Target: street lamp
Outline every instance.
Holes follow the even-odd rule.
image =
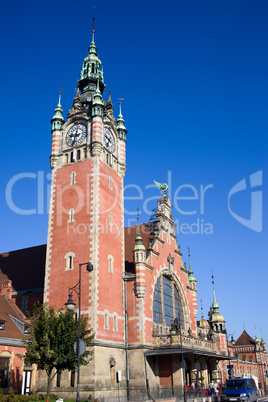
[[[226,337],[227,351],[228,355],[229,363],[227,366],[227,371],[228,369],[227,375],[228,373],[228,379],[230,379],[232,378],[234,374],[233,365],[231,364],[230,357],[230,353],[228,343],[230,336],[231,338],[231,343],[234,344],[234,340],[233,337],[234,333],[227,335],[227,330],[225,331]]]
[[[73,300],[72,290],[73,292],[74,290],[78,297],[79,306],[78,311],[78,338],[76,344],[75,342],[75,346],[77,354],[77,361],[78,359],[77,368],[77,396],[76,401],[79,402],[80,400],[79,392],[80,390],[80,344],[81,322],[81,266],[85,265],[87,266],[86,268],[89,273],[93,270],[93,265],[89,262],[85,262],[87,263],[80,263],[79,266],[79,280],[77,284],[69,289],[68,301],[65,304],[66,307],[68,311],[73,311],[76,305]]]
[[[185,371],[184,356],[182,342],[182,330],[180,318],[180,314],[178,311],[178,315],[171,324],[170,334],[173,335],[177,334],[178,332],[180,335],[180,345],[181,357],[182,367],[183,385],[183,390],[184,402],[187,402],[186,392],[185,381]]]

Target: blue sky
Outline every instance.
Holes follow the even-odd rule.
[[[191,250],[192,267],[197,280],[199,305],[202,297],[205,315],[212,301],[211,273],[213,269],[217,300],[227,323],[228,331],[238,337],[244,328],[254,337],[256,332],[268,341],[268,325],[265,312],[267,280],[267,178],[268,84],[267,73],[268,1],[226,1],[194,0],[140,1],[104,0],[96,3],[96,32],[95,39],[108,87],[105,92],[106,99],[110,88],[116,116],[118,112],[118,99],[120,95],[124,98],[122,109],[128,133],[127,137],[126,212],[126,225],[135,224],[137,207],[141,210],[141,221],[148,221],[160,195],[152,180],[170,183],[169,193],[177,226],[178,240],[186,262],[188,245]],[[91,26],[94,2],[85,1],[16,1],[2,3],[1,40],[1,148],[1,243],[0,251],[4,252],[46,243],[47,227],[47,199],[49,192],[51,129],[50,121],[58,100],[59,86],[63,84],[62,103],[65,117],[75,95],[74,91],[82,63],[91,40]],[[33,209],[29,215],[18,213],[16,207],[25,211]],[[233,187],[240,182],[240,191]]]

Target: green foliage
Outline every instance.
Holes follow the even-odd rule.
[[[24,357],[26,363],[37,364],[39,370],[45,370],[48,378],[47,396],[50,390],[52,381],[55,375],[64,370],[74,370],[77,366],[77,356],[74,350],[74,344],[77,340],[78,336],[78,322],[72,312],[60,310],[56,313],[53,307],[48,307],[47,305],[37,304],[33,310],[33,315],[31,319],[31,324],[29,330],[30,338],[23,340],[26,350]],[[81,339],[83,339],[88,347],[94,336],[91,331],[86,329],[87,323],[87,319],[81,318]],[[80,358],[80,365],[86,365],[89,361],[90,351],[86,351]],[[52,376],[53,369],[55,370]]]
[[[3,391],[1,387],[0,388],[0,394],[3,394]]]
[[[26,349],[25,360],[29,363],[38,365],[38,369],[51,372],[54,367],[58,373],[65,369],[70,370],[77,368],[77,356],[74,351],[74,345],[78,336],[78,323],[72,312],[60,310],[56,313],[52,306],[51,308],[40,304],[34,307],[33,316],[31,320],[31,325],[29,330],[30,334],[30,340],[25,338],[24,342]],[[90,334],[91,330],[86,330],[87,320],[84,318],[81,319],[81,339],[85,340],[87,346],[89,346],[94,336]],[[87,357],[91,354],[88,350],[80,358],[80,364],[85,365],[88,363]]]
[[[9,396],[10,395],[14,395],[14,391],[12,387],[10,387],[8,391]]]
[[[46,395],[42,396],[32,395],[22,395],[18,394],[14,395],[8,394],[1,394],[0,397],[0,402],[28,402],[35,401],[35,402],[44,400],[46,399]],[[53,398],[53,395],[50,395],[50,400],[56,399],[58,398]]]

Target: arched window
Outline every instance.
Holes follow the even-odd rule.
[[[178,291],[175,284],[173,280],[163,274],[157,281],[155,287],[153,301],[153,320],[155,323],[159,323],[171,326],[172,321],[177,317],[179,317],[182,328],[184,328],[184,323],[183,312],[179,295]]]
[[[66,265],[65,270],[70,270],[74,269],[74,261],[75,253],[71,252],[68,252],[65,256],[66,261]]]

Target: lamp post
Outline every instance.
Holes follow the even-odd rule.
[[[171,327],[170,331],[171,335],[174,335],[178,333],[180,334],[180,346],[181,356],[182,368],[183,388],[183,392],[184,402],[187,402],[186,392],[185,381],[185,370],[184,357],[182,341],[182,330],[180,318],[180,313],[178,313],[178,317],[174,319],[175,320],[171,323]]]
[[[80,346],[81,324],[81,266],[85,265],[87,266],[86,268],[89,273],[93,270],[93,265],[89,262],[85,262],[87,263],[79,263],[79,280],[77,284],[69,289],[68,301],[65,304],[66,307],[68,311],[73,311],[76,305],[73,300],[72,297],[72,290],[73,292],[74,290],[78,297],[79,306],[78,309],[78,338],[76,343],[75,344],[77,355],[77,396],[76,401],[79,402],[80,400],[79,392],[80,392]]]
[[[230,353],[228,343],[230,337],[231,337],[231,341],[232,345],[234,341],[233,338],[233,333],[232,333],[228,335],[227,334],[227,330],[225,331],[226,337],[226,341],[227,349],[229,364],[227,365],[227,369],[228,379],[231,379],[233,376],[233,365],[231,365],[230,357]]]

